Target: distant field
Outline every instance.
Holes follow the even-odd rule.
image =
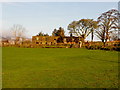
[[[73,48],[13,48],[7,47],[2,49],[3,71],[3,88],[53,88],[103,88],[117,88],[118,86],[118,52],[114,51],[108,51],[92,50]]]

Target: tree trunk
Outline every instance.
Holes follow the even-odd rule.
[[[79,36],[79,43],[78,41],[79,46],[77,47],[81,48],[83,44],[82,41],[83,43],[83,37],[81,41],[81,39]]]
[[[104,39],[102,39],[103,45],[105,48],[105,43],[106,43]]]
[[[94,38],[93,32],[92,30],[91,37],[91,42],[93,42],[93,36]]]

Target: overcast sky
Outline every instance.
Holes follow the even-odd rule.
[[[20,2],[12,3],[14,2],[10,2],[8,3],[3,3],[2,6],[2,16],[3,26],[3,30],[7,31],[15,24],[19,24],[23,25],[26,29],[29,36],[30,37],[37,34],[37,33],[41,31],[45,33],[47,33],[51,35],[52,31],[56,28],[62,27],[65,29],[66,35],[68,35],[68,31],[67,28],[68,24],[72,22],[74,20],[79,20],[83,18],[86,19],[92,19],[96,20],[99,15],[100,17],[100,14],[114,8],[115,9],[119,8],[118,7],[118,3],[116,2],[55,2],[35,2],[37,3],[29,2]],[[91,37],[86,38],[89,40],[90,38]],[[97,41],[97,38],[96,39]]]

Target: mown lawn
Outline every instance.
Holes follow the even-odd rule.
[[[3,74],[2,72],[3,78],[3,88],[111,88],[117,88],[118,86],[118,62],[118,52],[114,51],[110,51],[92,50],[83,49],[75,48],[13,48],[7,47],[2,49],[2,56]]]

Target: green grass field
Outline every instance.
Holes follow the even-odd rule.
[[[2,48],[2,57],[3,71],[2,76],[3,74],[3,88],[111,88],[117,88],[118,86],[118,62],[118,52],[114,51],[112,51],[90,50],[77,48],[15,48],[5,47],[7,48]]]

